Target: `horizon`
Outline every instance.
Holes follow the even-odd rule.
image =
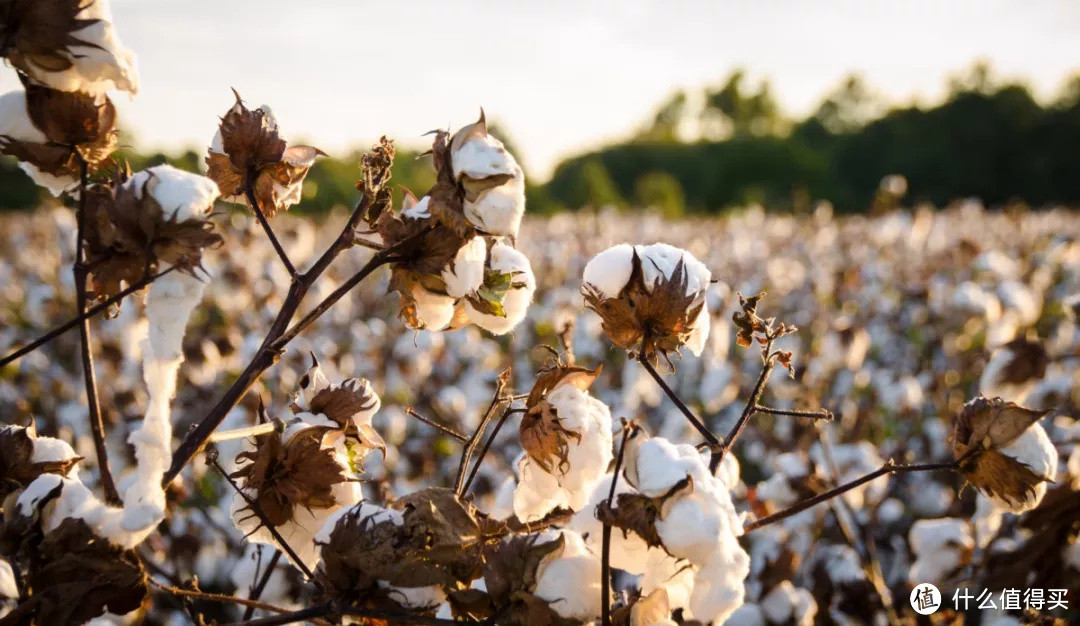
[[[384,133],[406,147],[421,147],[424,133],[436,127],[457,127],[475,120],[481,106],[510,135],[533,179],[546,180],[559,160],[631,136],[673,91],[719,84],[733,69],[745,68],[751,85],[767,78],[785,116],[806,117],[847,74],[858,73],[887,106],[931,105],[945,97],[948,78],[967,73],[975,62],[988,62],[998,80],[1023,82],[1040,101],[1051,99],[1080,65],[1065,52],[1080,31],[1080,5],[1058,0],[1031,5],[1003,0],[989,3],[965,0],[944,7],[922,0],[899,6],[838,0],[827,11],[784,0],[767,6],[722,6],[691,2],[594,3],[583,7],[559,1],[540,8],[478,1],[454,5],[426,1],[407,7],[335,0],[298,6],[283,0],[217,5],[207,1],[146,3],[139,0],[113,0],[113,12],[123,43],[137,53],[143,87],[135,98],[114,97],[133,148],[145,152],[202,149],[209,143],[220,117],[233,102],[232,87],[251,105],[271,105],[289,142],[309,142],[336,156],[366,147]],[[18,85],[13,76],[4,72],[0,87],[4,92]],[[375,50],[372,61],[361,60],[357,50]],[[727,24],[733,28],[714,37],[710,29]],[[915,34],[938,45],[916,45]],[[330,62],[356,54],[357,61]],[[857,47],[859,63],[848,62]],[[474,28],[478,36],[459,37]],[[476,16],[492,16],[478,25]]]

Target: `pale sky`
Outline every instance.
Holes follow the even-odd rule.
[[[990,61],[999,76],[1024,79],[1043,98],[1052,95],[1070,72],[1080,69],[1080,3],[1075,0],[867,0],[653,1],[569,2],[352,0],[113,0],[114,19],[123,42],[137,53],[143,89],[133,101],[118,95],[124,127],[135,132],[134,145],[141,150],[205,146],[232,100],[230,87],[235,87],[250,105],[269,104],[276,111],[286,140],[304,140],[335,154],[386,134],[407,145],[420,145],[427,130],[473,122],[481,105],[510,132],[532,174],[544,177],[559,159],[632,132],[675,88],[717,83],[735,67],[744,66],[752,78],[769,77],[786,113],[803,116],[847,73],[858,70],[878,92],[897,102],[940,99],[946,76],[966,70],[976,58]],[[11,71],[1,71],[0,89],[17,85]]]

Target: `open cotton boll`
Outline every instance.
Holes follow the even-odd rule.
[[[512,247],[500,241],[492,245],[487,270],[503,275],[510,274],[512,285],[502,298],[503,316],[493,315],[477,310],[470,301],[466,299],[466,311],[469,321],[495,335],[500,335],[508,333],[524,320],[536,289],[536,283],[530,262],[524,254]]]
[[[689,475],[693,478],[696,484],[704,484],[713,479],[696,449],[688,444],[674,444],[665,438],[655,437],[646,440],[634,448],[628,449],[627,468],[627,478],[642,493],[650,497],[658,497],[664,495],[673,487]]]
[[[405,587],[393,586],[380,580],[378,586],[388,590],[388,596],[396,602],[407,608],[417,610],[428,610],[438,606],[446,601],[446,593],[440,586],[436,585],[420,587]]]
[[[925,582],[936,583],[942,582],[954,571],[967,562],[974,547],[974,542],[971,536],[969,525],[962,520],[953,518],[929,520],[925,519],[916,521],[909,532],[909,543],[916,558],[910,568],[908,577],[910,582],[917,584]]]
[[[436,331],[444,329],[449,326],[455,312],[455,298],[429,292],[418,284],[413,286],[411,293],[415,306],[416,317],[421,327],[427,330]]]
[[[465,176],[474,179],[482,179],[498,175],[512,175],[520,169],[514,157],[505,148],[504,144],[500,140],[486,132],[486,127],[484,132],[473,132],[463,141],[455,145],[452,155],[453,174],[456,179]]]
[[[694,577],[694,586],[690,596],[689,609],[694,618],[706,623],[723,622],[743,603],[745,595],[744,581],[749,571],[749,557],[739,548],[737,543],[732,539],[733,546],[727,546],[724,550],[714,553],[712,559],[703,567],[697,571]]]
[[[586,264],[583,274],[583,282],[591,285],[597,289],[604,298],[616,298],[630,279],[632,268],[632,260],[635,248],[629,244],[623,243],[609,248],[597,254]]]
[[[554,611],[565,618],[589,621],[599,616],[601,612],[601,560],[587,548],[581,536],[570,530],[562,530],[557,533],[563,537],[564,545],[561,550],[545,558],[537,568],[534,595],[548,602]]]
[[[582,509],[592,494],[593,485],[604,476],[612,459],[612,424],[610,410],[604,403],[570,383],[558,386],[545,397],[557,417],[559,426],[570,434],[565,435],[565,459],[556,459],[550,465],[550,471],[545,469],[538,461],[527,455],[518,464],[519,482],[514,495],[514,511],[520,521],[530,521],[538,519],[556,507],[565,506],[576,511]]]
[[[28,143],[47,143],[49,139],[33,123],[28,113],[26,91],[18,90],[0,95],[0,137],[8,137],[16,141]],[[21,161],[17,164],[35,183],[45,188],[54,196],[58,197],[64,193],[78,187],[79,180],[72,176],[60,176],[43,171],[31,163]]]
[[[999,449],[1000,453],[1028,466],[1035,474],[1053,482],[1056,478],[1058,462],[1058,453],[1041,424],[1035,423],[1030,426],[1010,444]],[[1021,501],[1014,503],[993,495],[990,499],[999,507],[1017,514],[1033,509],[1041,502],[1047,491],[1047,481],[1042,481],[1035,485],[1030,493],[1025,494]]]
[[[497,235],[516,236],[525,210],[525,186],[523,170],[515,164],[515,171],[511,174],[512,178],[500,185],[484,192],[474,201],[466,197],[462,207],[467,219],[484,232]]]
[[[446,284],[446,291],[451,297],[460,298],[467,296],[477,290],[483,282],[484,276],[484,267],[487,254],[486,242],[483,237],[475,236],[458,250],[452,263],[442,270],[442,277]]]
[[[67,461],[79,456],[71,446],[65,440],[44,436],[38,436],[33,439],[33,451],[32,462],[37,463],[53,463]],[[70,476],[77,472],[78,463],[73,463],[65,475]]]
[[[705,289],[709,286],[711,279],[711,272],[689,252],[665,243],[655,243],[650,245],[640,245],[634,246],[642,260],[642,269],[646,286],[651,286],[660,281],[671,279],[678,264],[681,260],[687,275],[687,286],[686,291],[688,295]]]
[[[691,567],[683,560],[674,558],[659,548],[651,548],[648,553],[644,566],[645,570],[640,583],[642,595],[647,595],[660,588],[665,589],[668,595],[669,605],[672,610],[689,607],[691,594],[695,584],[695,568]]]
[[[71,33],[65,56],[72,62],[71,67],[58,71],[52,71],[35,63],[33,56],[27,56],[19,66],[35,80],[51,88],[62,91],[85,91],[93,93],[102,93],[113,88],[134,94],[138,91],[139,83],[134,53],[123,46],[114,28],[110,0],[94,0],[81,3],[83,7],[77,15],[77,19],[89,21],[88,25]]]
[[[160,205],[165,216],[179,222],[195,219],[204,219],[213,211],[213,204],[220,192],[216,183],[210,178],[178,169],[165,163],[136,173],[125,183],[125,187],[136,190],[137,194],[145,187],[156,202]]]

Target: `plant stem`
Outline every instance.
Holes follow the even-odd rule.
[[[611,600],[610,579],[610,555],[611,525],[604,521],[602,529],[602,567],[601,578],[602,626],[610,626],[610,604]],[[620,447],[616,459],[606,505],[610,509],[615,492],[624,457],[625,448],[629,435],[635,427],[624,424]]]
[[[164,592],[180,597],[246,606],[252,611],[256,608],[283,614],[288,610],[255,600],[239,598],[231,595],[212,593],[166,585],[155,581],[151,577],[149,581],[152,586]]]
[[[270,626],[290,624],[325,616],[333,609],[331,603],[324,603],[296,611],[279,614],[280,615],[257,619],[246,619],[240,622],[235,622],[225,626]]]
[[[251,590],[250,599],[257,602],[273,574],[282,554],[281,550],[275,549],[273,554],[269,561],[263,574],[260,579]],[[243,620],[251,619],[255,608],[257,607],[253,605],[249,605],[242,617]]]
[[[722,443],[685,404],[681,399],[667,384],[655,369],[644,356],[644,352],[641,352],[637,359],[689,421],[705,439],[712,448],[718,446]]]
[[[156,274],[148,276],[130,285],[120,292],[89,308],[85,312],[70,320],[50,330],[44,334],[0,359],[0,369],[42,346],[75,327],[85,320],[91,319],[121,301],[129,295],[145,287],[158,278],[167,274],[176,268],[171,266]]]
[[[253,513],[267,529],[278,543],[278,547],[288,555],[293,565],[297,567],[315,587],[321,591],[321,586],[314,578],[313,574],[307,566],[297,555],[295,551],[280,534],[273,524],[269,522],[258,503],[247,495],[224,469],[221,465],[215,454],[211,454],[206,456],[210,463],[243,499]]]
[[[255,172],[251,171],[247,177],[247,181],[245,187],[245,192],[248,202],[270,241],[278,256],[288,272],[293,281],[299,280],[300,276],[285,251],[262,210],[254,193],[254,186]]]
[[[84,239],[86,234],[86,202],[88,178],[88,164],[80,155],[80,193],[77,212],[76,254],[73,269],[77,312],[79,317],[81,366],[82,368],[90,423],[96,454],[100,478],[106,502],[113,505],[122,504],[112,476],[106,444],[93,360],[89,322],[87,316],[87,273],[85,265]]]
[[[785,416],[803,418],[826,421],[833,421],[834,417],[833,413],[825,409],[821,409],[814,411],[777,409],[775,408],[758,405],[755,410],[757,412],[781,416]]]
[[[483,415],[477,427],[466,442],[463,448],[454,484],[455,493],[462,495],[466,471],[476,445],[493,416],[496,409],[503,400],[503,394],[508,382],[507,370],[498,376],[496,380],[496,388],[489,406]]]
[[[766,383],[776,365],[772,357],[767,358],[749,399],[739,419],[725,438],[721,447],[712,453],[710,460],[710,470],[715,473],[724,457],[741,433],[749,419],[759,408],[759,402]]]
[[[792,516],[812,507],[860,486],[886,474],[907,473],[924,471],[947,470],[955,471],[958,467],[958,462],[918,464],[908,465],[895,465],[890,461],[878,469],[854,480],[802,501],[788,508],[751,522],[744,526],[744,534]]]
[[[462,443],[466,443],[469,439],[447,426],[443,425],[423,416],[410,406],[406,408],[406,414],[417,419],[438,431],[441,432]]]
[[[485,442],[473,464],[472,469],[462,489],[462,494],[467,494],[483,460],[508,417],[513,414],[518,413],[523,413],[526,409],[520,409],[506,408],[497,422],[491,434]]]

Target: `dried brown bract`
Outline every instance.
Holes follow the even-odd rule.
[[[586,392],[601,373],[601,367],[591,370],[583,367],[563,365],[560,360],[540,371],[526,402],[526,412],[521,421],[519,429],[520,442],[526,453],[546,471],[552,473],[556,467],[565,468],[568,463],[568,448],[570,439],[580,440],[581,435],[563,427],[556,408],[547,399],[547,395],[560,386],[570,385]]]
[[[618,495],[614,503],[604,500],[597,507],[595,514],[598,520],[621,530],[624,534],[632,532],[640,537],[650,547],[659,547],[666,551],[656,528],[656,522],[664,517],[664,504],[672,498],[694,490],[693,479],[689,475],[674,485],[667,493],[655,498],[639,493],[623,493]]]
[[[85,161],[91,170],[95,169],[115,150],[117,143],[115,107],[106,96],[79,92],[60,91],[32,84],[21,76],[25,87],[27,114],[34,127],[44,135],[44,141],[40,142],[0,135],[0,153],[10,155],[48,174],[75,179],[80,177],[81,161]]]
[[[339,520],[322,548],[322,562],[316,574],[329,598],[350,601],[371,594],[377,587],[377,580],[398,587],[421,587],[435,585],[454,587],[461,583],[466,584],[481,575],[481,531],[472,506],[462,502],[450,489],[428,488],[413,493],[394,503],[394,511],[363,503],[352,508]]]
[[[280,526],[292,520],[295,507],[301,507],[308,510],[330,508],[336,503],[332,490],[333,485],[346,481],[341,465],[335,460],[333,449],[322,449],[322,440],[329,429],[324,427],[308,427],[292,435],[287,441],[283,441],[282,433],[275,431],[257,437],[255,451],[240,452],[237,457],[239,468],[230,476],[239,480],[241,487],[255,492],[254,500],[271,525]]]
[[[94,535],[89,526],[81,519],[69,518],[62,521],[58,527],[46,534],[37,551],[31,555],[26,579],[32,595],[14,611],[28,618],[28,623],[47,624],[81,624],[108,612],[122,616],[139,608],[148,594],[147,575],[134,551],[121,549]]]
[[[86,46],[92,44],[77,37],[75,33],[100,21],[96,19],[81,19],[77,16],[93,0],[1,0],[0,5],[0,42],[4,43],[0,51],[0,56],[4,56],[17,68],[27,73],[33,73],[36,67],[55,72],[66,70],[73,66],[76,53],[71,50],[71,46]]]
[[[201,267],[203,250],[223,244],[223,237],[215,231],[213,221],[198,218],[181,220],[155,199],[154,189],[160,183],[152,170],[141,185],[127,181],[125,174],[120,174],[111,181],[90,186],[86,191],[85,209],[86,213],[85,252],[93,297],[103,300],[120,292],[124,283],[131,284],[169,265],[193,275]]]
[[[45,472],[66,476],[75,464],[82,460],[82,457],[75,456],[62,460],[43,462],[34,462],[34,439],[28,429],[15,426],[0,428],[0,500],[15,491],[24,488]]]
[[[550,541],[540,542],[541,535],[531,534],[512,536],[485,551],[484,578],[488,595],[500,618],[500,624],[524,626],[540,625],[545,626],[565,626],[578,624],[578,622],[561,617],[550,606],[548,602],[533,595],[537,584],[537,571],[542,563],[560,553],[564,548],[565,540],[562,536]]]
[[[234,91],[236,103],[222,118],[217,135],[205,160],[208,167],[207,175],[217,183],[224,199],[240,203],[248,203],[246,195],[250,188],[264,215],[269,218],[299,201],[302,183],[317,157],[326,155],[320,149],[305,145],[289,146],[279,135],[277,122],[268,107],[250,110],[244,105],[238,93]]]
[[[953,441],[954,455],[960,462],[960,469],[969,483],[988,495],[998,497],[1015,506],[1021,505],[1035,495],[1036,486],[1050,479],[1035,472],[1030,465],[1003,450],[1050,412],[1027,409],[999,398],[990,399],[979,397],[967,403],[954,422]]]

